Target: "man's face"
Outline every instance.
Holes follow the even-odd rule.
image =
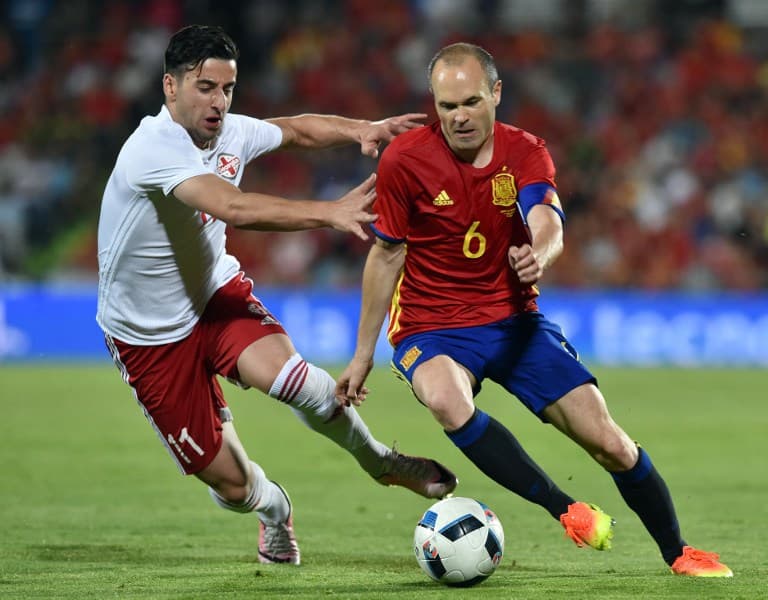
[[[206,148],[213,139],[220,133],[224,118],[230,107],[237,74],[237,66],[235,61],[209,58],[191,70],[184,72],[180,79],[169,73],[164,74],[163,85],[167,104],[173,118],[187,130],[196,145],[201,148]]]
[[[479,62],[473,56],[467,56],[458,64],[448,64],[440,59],[434,67],[431,78],[431,84],[435,106],[443,134],[450,148],[464,161],[473,162],[482,148],[490,146],[495,118],[495,110],[500,100],[501,82],[497,81],[491,90],[485,72]]]

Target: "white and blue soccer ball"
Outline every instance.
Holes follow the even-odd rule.
[[[450,497],[433,504],[421,517],[414,531],[414,553],[419,566],[431,578],[446,585],[468,587],[485,580],[496,570],[503,556],[504,536],[502,525],[494,513],[487,506],[476,500],[464,497]]]

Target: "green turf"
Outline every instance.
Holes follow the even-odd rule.
[[[375,371],[369,382],[373,392],[361,411],[376,435],[388,444],[396,439],[401,450],[437,457],[456,470],[462,482],[456,493],[481,499],[496,511],[506,530],[506,550],[499,570],[478,588],[455,590],[432,582],[418,569],[410,549],[414,524],[430,502],[401,489],[387,489],[370,481],[347,454],[303,427],[285,407],[254,392],[242,392],[224,383],[240,435],[252,457],[292,495],[303,563],[300,567],[259,565],[255,559],[257,519],[217,509],[198,480],[180,476],[114,368],[101,366],[2,366],[0,372],[3,415],[0,424],[0,598],[393,598],[518,598],[522,599],[683,598],[768,598],[768,480],[765,463],[768,452],[768,373],[757,370],[597,370],[615,419],[647,448],[675,496],[684,534],[691,545],[718,552],[737,574],[732,580],[701,580],[671,576],[637,518],[624,505],[612,482],[584,453],[488,384],[479,397],[479,405],[507,424],[559,484],[573,496],[599,504],[617,520],[613,551],[603,553],[575,548],[552,518],[487,480],[447,441],[427,413],[388,371]]]

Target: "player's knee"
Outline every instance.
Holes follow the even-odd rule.
[[[239,484],[231,482],[220,482],[216,484],[209,486],[209,491],[214,502],[224,509],[236,512],[248,512],[252,509],[247,504],[253,493],[252,485],[247,483]]]
[[[472,400],[464,398],[454,393],[437,393],[432,395],[426,403],[435,418],[446,431],[454,431],[460,428],[469,421],[474,412],[474,404]]]
[[[594,450],[592,454],[595,460],[607,470],[612,472],[619,471],[623,471],[631,469],[637,461],[638,453],[636,445],[624,435],[611,434],[604,436],[601,444]]]
[[[250,496],[251,490],[249,485],[245,484],[246,485],[229,485],[222,489],[216,491],[229,503],[238,506],[243,505],[248,497]]]

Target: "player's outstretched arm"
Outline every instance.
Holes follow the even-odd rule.
[[[281,128],[283,135],[282,148],[324,148],[354,143],[360,143],[362,154],[376,158],[381,144],[390,142],[395,136],[406,131],[424,125],[420,122],[428,116],[423,113],[407,113],[376,121],[361,120],[331,115],[306,114],[289,117],[266,119]]]
[[[335,201],[306,200],[295,200],[259,193],[245,193],[235,186],[212,174],[189,178],[177,186],[172,193],[178,200],[198,210],[237,228],[270,231],[290,231],[328,227],[344,232],[350,232],[364,240],[369,239],[362,226],[375,221],[376,216],[369,211],[375,197],[375,173],[370,176],[363,182]]]
[[[366,398],[368,391],[364,386],[365,381],[372,368],[375,349],[379,334],[390,305],[391,299],[404,262],[405,253],[403,244],[392,244],[376,238],[375,244],[370,249],[363,272],[362,285],[362,300],[356,348],[352,359],[337,381],[336,396],[340,403],[359,405]]]

